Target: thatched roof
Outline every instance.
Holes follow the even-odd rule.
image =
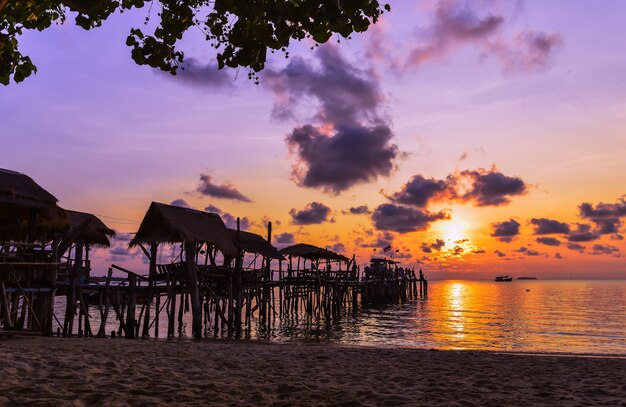
[[[58,201],[54,196],[41,187],[27,175],[17,172],[5,169],[0,169],[0,202],[30,207],[43,208],[53,207]]]
[[[26,233],[31,233],[29,238],[35,240],[43,236],[43,230],[61,227],[66,224],[67,218],[65,211],[57,206],[57,199],[25,174],[5,169],[0,169],[0,240],[19,240],[25,237]],[[33,225],[30,220],[36,221]]]
[[[261,254],[262,256],[274,259],[285,259],[279,253],[277,249],[261,236],[254,233],[242,231],[239,232],[239,237],[237,240],[237,230],[229,229],[229,232],[238,248],[249,253]]]
[[[106,247],[110,246],[109,237],[115,236],[115,231],[109,228],[97,217],[93,214],[69,210],[66,210],[69,216],[69,226],[70,230],[74,230],[78,228],[82,229],[75,240],[81,239],[88,244]]]
[[[237,253],[237,249],[234,244],[232,235],[228,231],[219,215],[187,208],[152,202],[135,236],[129,244],[133,246],[143,243],[160,242],[168,243],[187,242],[205,242],[213,244],[226,255],[234,257]]]
[[[280,254],[288,256],[295,256],[313,260],[323,259],[336,260],[349,260],[344,256],[326,249],[325,249],[308,244],[299,243],[301,244],[298,244],[286,247],[279,251]]]

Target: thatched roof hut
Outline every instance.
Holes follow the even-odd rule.
[[[323,248],[322,248],[308,244],[301,243],[286,247],[279,251],[280,254],[295,257],[300,257],[305,259],[314,260],[324,259],[329,260],[337,260],[346,261],[349,259],[342,255]]]
[[[284,259],[284,257],[280,255],[279,251],[260,235],[251,232],[239,231],[239,236],[237,239],[237,230],[229,229],[229,233],[230,233],[236,246],[240,249],[250,253],[259,254],[265,257],[273,259]]]
[[[227,256],[236,256],[238,251],[233,241],[233,237],[224,224],[219,215],[187,208],[152,202],[142,221],[138,231],[130,243],[130,247],[145,243],[157,242],[164,243],[197,242],[211,243]]]
[[[58,199],[51,194],[26,175],[21,173],[5,169],[0,169],[0,239],[7,240],[19,240],[29,228],[28,224],[33,228],[59,226],[67,222],[67,215],[64,210],[57,206]],[[30,233],[35,232],[31,228]],[[31,240],[35,237],[31,235]]]
[[[69,231],[75,230],[79,228],[81,229],[74,240],[82,239],[84,243],[102,247],[109,247],[110,243],[109,238],[115,235],[115,231],[107,227],[99,218],[92,214],[70,210],[65,210],[69,216]]]

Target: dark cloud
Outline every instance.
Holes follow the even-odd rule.
[[[200,174],[200,183],[197,189],[197,191],[204,195],[219,198],[237,200],[245,202],[252,202],[252,200],[241,193],[230,183],[220,184],[214,183],[211,175],[207,174]]]
[[[561,243],[561,241],[555,238],[551,237],[540,237],[535,240],[538,242],[538,243],[550,246],[559,246]]]
[[[445,245],[445,241],[442,239],[436,239],[436,241],[431,243],[422,243],[421,246],[422,251],[426,253],[430,253],[434,250],[439,251],[443,250],[442,249]]]
[[[289,213],[291,215],[293,224],[302,225],[318,224],[328,220],[331,213],[331,208],[319,202],[311,202],[305,206],[305,208],[299,211],[294,208],[291,209]]]
[[[237,218],[229,213],[223,213],[220,215],[223,221],[227,228],[233,229],[237,230]],[[252,223],[248,217],[240,218],[240,230],[245,230],[243,231],[249,230]]]
[[[561,252],[557,252],[554,257],[557,259],[564,259],[564,257],[559,253]]]
[[[510,198],[514,196],[524,195],[527,191],[526,185],[522,178],[506,176],[494,167],[489,170],[480,168],[476,170],[467,170],[454,174],[449,175],[446,182],[454,187],[450,191],[451,198],[464,202],[473,202],[478,206],[498,206],[510,203]]]
[[[417,38],[419,45],[412,50],[408,57],[407,63],[408,67],[417,67],[425,62],[438,59],[442,57],[458,44],[469,42],[476,42],[481,41],[498,30],[504,22],[504,17],[472,6],[477,3],[470,3],[466,1],[442,0],[437,3],[432,26],[421,34],[421,38]]]
[[[596,245],[593,245],[591,254],[596,255],[606,255],[604,254],[614,255],[618,254],[620,251],[617,247],[610,245],[594,244]]]
[[[392,204],[380,204],[374,211],[372,215],[372,219],[376,228],[380,230],[388,230],[403,233],[421,230],[427,230],[433,221],[450,219],[449,213],[441,211],[439,212],[430,212],[425,210]]]
[[[391,201],[400,204],[411,205],[423,208],[426,207],[431,199],[441,197],[445,195],[447,188],[446,182],[442,180],[437,180],[433,178],[426,178],[419,174],[413,176],[402,188],[400,191],[395,193],[388,197]]]
[[[569,242],[587,242],[596,240],[600,237],[598,235],[592,232],[574,232],[567,237],[567,238]]]
[[[568,243],[567,246],[568,249],[573,250],[579,251],[583,251],[585,250],[585,246],[578,243]]]
[[[615,234],[611,236],[611,240],[624,240],[624,237],[622,235],[618,234]]]
[[[282,71],[265,70],[263,83],[277,96],[272,114],[274,118],[281,119],[296,118],[296,108],[308,101],[318,104],[312,109],[308,105],[306,111],[315,110],[315,115],[311,119],[320,123],[338,125],[350,125],[363,121],[380,120],[379,109],[385,98],[376,75],[371,71],[358,68],[342,57],[335,46],[321,46],[315,54],[318,67],[299,57],[294,57]]]
[[[275,235],[274,242],[275,242],[279,244],[293,244],[295,243],[295,239],[294,234],[285,232],[276,236]]]
[[[125,242],[129,242],[133,237],[131,233],[116,233],[116,235],[111,238],[114,240],[116,240]]]
[[[385,232],[381,233],[377,233],[376,240],[370,243],[364,244],[363,247],[369,247],[377,249],[381,249],[386,247],[392,245],[394,238],[393,233],[389,232]]]
[[[298,185],[307,187],[318,188],[337,194],[359,183],[367,183],[375,180],[380,176],[389,176],[394,168],[394,161],[399,153],[397,146],[391,142],[393,135],[390,128],[386,125],[364,126],[355,124],[337,126],[328,134],[324,133],[321,128],[310,125],[296,128],[286,138],[290,150],[297,155],[298,161],[294,166],[292,177]]]
[[[367,214],[371,213],[367,205],[362,205],[355,207],[351,207],[347,210],[342,213],[349,214],[356,214],[354,215],[363,214]]]
[[[222,213],[222,210],[215,206],[211,204],[208,204],[204,209],[205,212],[220,214]]]
[[[570,234],[570,226],[566,223],[561,222],[545,218],[532,218],[530,222],[532,224],[535,226],[534,234],[538,235],[555,234]]]
[[[300,186],[315,188],[337,194],[357,184],[371,182],[382,176],[389,176],[394,168],[396,159],[400,153],[397,146],[392,143],[393,135],[389,121],[380,111],[385,99],[380,87],[378,78],[373,71],[358,68],[343,58],[334,46],[322,46],[315,55],[318,63],[317,67],[301,58],[295,58],[281,71],[266,70],[263,83],[277,96],[272,115],[279,119],[296,118],[296,108],[303,106],[307,112],[314,111],[311,123],[294,128],[286,137],[287,145],[296,158],[292,174],[293,180]]]
[[[330,250],[337,253],[345,253],[346,251],[344,244],[339,242],[329,247],[329,251]]]
[[[473,250],[472,253],[477,254],[484,254],[487,252],[483,249],[475,249],[477,250]]]
[[[206,64],[202,64],[197,59],[190,57],[186,57],[183,64],[177,71],[176,77],[181,82],[195,87],[224,88],[233,87],[233,79],[227,69],[220,70],[215,62],[211,62]]]
[[[524,246],[522,246],[518,249],[514,251],[516,252],[521,253],[524,253],[528,251],[528,248]]]
[[[513,196],[524,195],[527,191],[527,186],[521,178],[504,175],[495,166],[488,170],[481,168],[474,170],[467,170],[448,175],[445,180],[439,180],[432,178],[427,178],[419,174],[414,175],[398,192],[385,196],[394,203],[415,206],[421,208],[427,207],[431,201],[454,201],[466,203],[472,203],[478,206],[499,206],[508,204]]]
[[[110,249],[109,252],[111,255],[122,256],[131,256],[134,254],[128,249],[121,246],[117,246]]]
[[[622,196],[616,203],[600,203],[595,206],[589,203],[582,203],[579,207],[580,217],[591,220],[596,225],[596,234],[618,234],[623,224],[621,220],[622,217],[626,217],[626,196]]]
[[[499,257],[505,257],[506,255],[507,254],[499,250],[495,250],[494,253]]]
[[[461,255],[464,251],[464,248],[460,246],[455,246],[452,250],[451,254],[457,256]]]
[[[170,201],[170,205],[186,208],[191,208],[191,206],[183,199],[176,199],[171,202]]]
[[[520,232],[520,223],[513,219],[509,219],[511,220],[501,222],[497,222],[492,224],[493,230],[491,236],[496,238],[500,241],[505,242],[511,242]]]
[[[528,250],[527,252],[526,250],[526,255],[529,256],[540,256],[541,254],[541,253],[535,250]]]

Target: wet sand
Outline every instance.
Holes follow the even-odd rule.
[[[217,341],[187,342],[111,339],[74,339],[7,336],[0,338],[0,405],[38,405],[111,406],[134,405],[295,406],[329,405],[336,406],[521,406],[537,405],[554,406],[626,406],[626,359],[605,357],[563,357],[467,351],[438,351],[299,344],[269,344],[250,342],[223,342]]]

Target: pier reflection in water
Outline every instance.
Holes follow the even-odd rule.
[[[276,316],[267,327],[253,320],[251,329],[241,334],[243,338],[280,342],[291,341],[322,342],[370,346],[393,346],[447,349],[474,349],[541,352],[605,353],[626,354],[626,281],[517,281],[509,283],[470,281],[432,281],[428,297],[401,304],[372,307],[360,306],[349,308],[332,319],[312,318],[302,314],[285,317]],[[191,319],[187,314],[181,335],[184,339],[190,337]],[[110,331],[118,328],[116,321],[110,320]],[[97,312],[93,312],[94,325],[98,323]],[[210,329],[205,332],[207,337],[215,337]],[[62,312],[63,304],[59,303],[58,312]],[[226,337],[221,331],[217,337]],[[160,337],[167,337],[164,331]]]

